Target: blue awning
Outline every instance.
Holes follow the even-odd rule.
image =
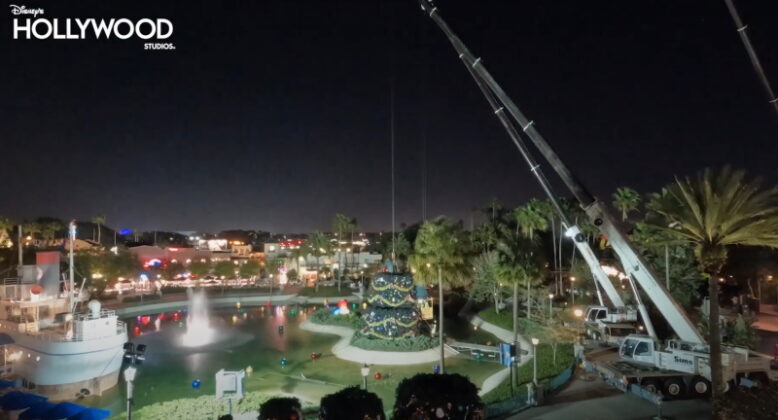
[[[42,416],[41,417],[42,420],[57,420],[66,419],[75,416],[88,408],[74,403],[68,402],[60,402],[53,407]]]
[[[42,396],[26,393],[19,391],[12,391],[0,397],[0,406],[4,410],[8,411],[13,410],[18,410],[35,405],[47,400],[47,398]]]
[[[67,420],[102,420],[108,418],[111,414],[111,410],[106,410],[94,408],[87,408],[87,409],[73,416],[68,418]]]
[[[426,299],[428,296],[426,289],[423,285],[416,285],[416,298],[419,299]]]

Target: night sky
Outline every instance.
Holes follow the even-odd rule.
[[[216,231],[231,228],[261,229],[276,232],[299,232],[328,228],[335,211],[353,215],[366,231],[390,227],[390,92],[394,89],[398,223],[422,219],[422,156],[426,156],[428,217],[444,214],[469,221],[472,207],[483,206],[493,196],[512,206],[541,193],[522,160],[442,33],[413,1],[234,0],[201,2],[18,1],[14,3],[44,8],[47,18],[168,18],[173,22],[175,51],[144,51],[142,40],[12,40],[10,10],[0,22],[2,163],[0,167],[0,215],[17,219],[45,216],[86,219],[104,213],[110,225],[119,228]],[[646,192],[705,167],[730,163],[778,184],[778,120],[768,104],[723,1],[548,1],[540,0],[476,1],[437,0],[442,16],[492,73],[571,168],[595,194],[608,199],[615,187],[627,185]],[[778,87],[778,1],[735,1],[773,86]]]

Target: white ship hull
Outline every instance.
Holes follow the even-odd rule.
[[[73,399],[84,394],[98,395],[117,385],[123,357],[123,345],[127,340],[126,332],[118,333],[112,336],[92,339],[84,341],[58,341],[50,340],[45,336],[27,334],[10,331],[3,331],[13,339],[14,343],[6,346],[9,355],[15,355],[12,367],[14,375],[23,380],[23,386],[38,394],[45,395],[54,400],[64,400]]]

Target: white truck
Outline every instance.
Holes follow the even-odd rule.
[[[623,339],[618,352],[598,351],[598,358],[590,357],[588,363],[602,374],[626,383],[639,383],[655,391],[661,391],[668,395],[681,395],[689,388],[697,395],[706,395],[710,388],[709,350],[702,336],[683,309],[656,278],[649,267],[634,249],[603,203],[597,200],[570,171],[537,129],[533,121],[528,119],[504,91],[485,67],[481,59],[475,57],[441,17],[438,8],[429,0],[419,0],[422,9],[443,31],[522,156],[560,217],[567,236],[571,238],[591,269],[597,285],[605,291],[617,312],[625,307],[608,277],[602,270],[594,254],[577,226],[570,221],[546,177],[520,133],[528,137],[579,203],[589,219],[609,241],[621,264],[631,288],[647,335],[632,334]],[[722,351],[724,378],[728,384],[739,383],[751,384],[778,379],[777,371],[768,356],[739,347],[723,346]],[[658,338],[642,301],[638,286],[642,289],[679,339],[668,340],[663,348]],[[594,324],[605,326],[606,322],[597,319],[603,312],[590,310],[588,315],[594,316]],[[602,298],[598,287],[597,292],[602,306]],[[606,306],[605,318],[611,315]]]

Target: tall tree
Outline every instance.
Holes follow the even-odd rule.
[[[350,241],[352,240],[351,236],[356,227],[356,219],[341,213],[336,213],[332,222],[332,228],[336,235],[337,239],[337,245],[335,249],[338,253],[339,259],[339,268],[337,276],[336,274],[338,290],[341,291],[341,282],[342,274],[346,268],[346,263],[345,259],[344,248],[341,248],[342,242]]]
[[[707,169],[693,177],[678,180],[652,196],[648,208],[666,219],[657,226],[693,244],[695,256],[702,271],[708,279],[710,307],[709,314],[709,336],[711,371],[713,383],[714,417],[719,417],[720,407],[716,400],[724,390],[721,359],[721,339],[719,321],[718,279],[722,266],[726,263],[729,248],[736,245],[761,246],[778,248],[778,188],[763,189],[759,179],[747,180],[744,171],[725,167],[718,172]]]
[[[503,290],[499,277],[499,259],[496,251],[488,251],[476,256],[473,262],[474,267],[473,286],[470,290],[470,295],[476,302],[482,302],[492,300],[495,307],[495,312],[499,314],[503,298]]]
[[[444,343],[444,306],[443,291],[444,285],[453,286],[463,284],[472,272],[472,268],[468,263],[469,248],[467,238],[461,223],[454,223],[449,221],[444,217],[439,217],[422,225],[415,240],[414,253],[409,260],[410,265],[415,272],[416,280],[425,284],[433,284],[437,283],[438,289],[439,310],[438,321],[439,326],[438,330],[440,345],[440,361],[441,373],[445,371]]]
[[[8,218],[0,218],[0,247],[6,246],[10,247],[13,241],[14,222]]]
[[[101,245],[101,227],[105,224],[107,219],[104,215],[97,215],[92,218],[92,222],[96,225],[97,229],[97,237],[96,242]]]
[[[318,293],[319,287],[319,278],[322,271],[320,259],[330,253],[332,248],[330,240],[326,236],[325,234],[319,231],[314,231],[306,243],[314,256],[316,257],[317,265],[317,278],[315,284],[315,288]]]
[[[516,225],[516,237],[520,232],[526,237],[532,240],[536,231],[544,231],[548,229],[548,220],[541,201],[535,198],[533,198],[526,204],[515,209],[513,213]]]
[[[633,189],[628,187],[619,187],[613,195],[613,204],[621,213],[622,217],[622,221],[626,221],[629,212],[637,210],[641,200],[639,193]]]
[[[54,220],[50,222],[42,223],[40,232],[43,240],[48,244],[55,238],[56,234],[64,228],[63,224]]]

